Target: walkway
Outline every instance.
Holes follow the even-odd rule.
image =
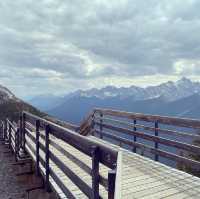
[[[42,184],[41,178],[36,177],[35,174],[23,175],[17,175],[19,174],[30,171],[30,165],[15,165],[16,161],[14,156],[10,151],[7,146],[4,145],[2,141],[0,141],[0,199],[26,199],[28,198],[28,194],[27,190],[28,190],[35,187],[41,186]],[[46,190],[42,190],[39,189],[29,192],[29,199],[54,199],[55,197],[54,193],[49,194],[44,191]]]
[[[71,171],[72,171],[82,179],[84,179],[84,182],[91,187],[92,185],[92,179],[90,174],[85,172],[81,165],[76,164],[76,162],[75,158],[77,157],[83,163],[89,167],[87,168],[91,168],[92,163],[91,158],[70,145],[63,141],[54,137],[55,136],[51,136],[50,139],[51,140],[55,142],[61,147],[65,150],[65,154],[68,154],[68,157],[64,155],[52,145],[50,145],[50,151],[60,160],[67,166],[69,167]],[[58,178],[60,179],[62,183],[66,185],[66,186],[73,196],[74,198],[79,199],[86,199],[87,197],[59,168],[51,161],[50,162],[50,168],[56,173]],[[62,191],[50,175],[50,181],[52,185],[52,186],[58,194],[61,199],[65,199],[67,198],[63,193]],[[100,175],[106,178],[107,177],[109,168],[101,164],[100,165]],[[104,187],[100,185],[100,194],[102,198],[107,198],[107,192]],[[40,155],[42,159],[41,162],[45,162],[45,154],[41,149],[40,151]],[[26,135],[26,140],[34,147],[35,145],[33,141],[27,136]],[[43,173],[41,174],[45,175],[45,173],[44,164],[40,163],[40,169],[41,169]],[[27,146],[26,148],[29,152],[34,160],[35,160],[35,156]],[[40,142],[43,146],[45,145],[45,141],[41,137]],[[34,137],[35,137],[35,133],[30,131],[28,132]],[[44,134],[44,131],[39,133]]]
[[[154,161],[137,154],[135,154],[98,138],[89,135],[89,139],[113,147],[119,151],[118,160],[118,173],[116,185],[117,198],[128,199],[157,199],[166,198],[173,199],[196,198],[196,199],[200,197],[200,179],[181,171],[177,170]],[[50,150],[82,179],[89,185],[91,186],[91,176],[84,171],[81,167],[76,164],[70,159],[60,153],[55,147],[51,146]],[[82,199],[87,198],[71,180],[59,169],[51,161],[50,165],[53,170],[57,173],[57,175],[70,191],[74,197]],[[91,167],[91,159],[70,145],[58,139],[51,137],[52,140],[64,148],[68,152],[78,158],[90,167]],[[66,197],[55,183],[52,178],[50,180],[53,186],[59,194],[60,197],[64,199]],[[106,177],[108,172],[108,168],[101,165],[100,168],[100,174]],[[105,189],[101,186],[100,191],[102,198],[107,198],[107,193]],[[27,140],[34,145],[34,143],[27,136]],[[44,144],[44,140],[41,138],[41,144]],[[44,154],[41,150],[41,154],[44,160]],[[40,166],[43,171],[44,169],[42,163]],[[34,136],[34,132],[30,133]],[[32,154],[32,155],[34,159],[34,155]]]
[[[150,159],[134,153],[130,152],[115,145],[109,143],[103,140],[101,140],[95,137],[91,136],[91,139],[94,139],[98,142],[104,143],[106,145],[110,145],[115,148],[119,150],[118,158],[121,158],[118,162],[120,171],[120,176],[118,176],[118,186],[117,194],[123,199],[168,199],[196,199],[200,198],[200,178],[191,175],[173,168],[167,166],[158,162],[156,162]]]

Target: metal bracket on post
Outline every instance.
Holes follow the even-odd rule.
[[[98,147],[97,146],[93,146],[92,149],[92,199],[99,199],[99,166],[100,152]]]
[[[48,125],[46,125],[45,130],[45,188],[47,192],[50,192],[49,177],[50,172],[49,165],[49,140],[50,126]]]

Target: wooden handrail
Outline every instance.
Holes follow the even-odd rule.
[[[200,162],[193,159],[191,155],[200,155],[200,146],[195,145],[194,140],[200,140],[200,134],[195,134],[191,131],[200,131],[200,120],[194,119],[181,118],[155,115],[136,113],[114,110],[107,109],[95,108],[93,112],[95,113],[93,118],[94,128],[91,134],[99,137],[100,138],[109,138],[110,142],[119,143],[120,146],[129,145],[129,147],[132,151],[137,153],[141,151],[143,156],[145,151],[149,154],[153,154],[156,161],[159,161],[159,156],[173,161],[176,163],[180,163],[186,165],[190,167],[200,167]],[[184,150],[183,151],[180,156],[180,150]],[[182,141],[179,139],[184,139]],[[173,149],[177,149],[176,151]],[[167,150],[166,145],[168,148]]]
[[[191,128],[195,128],[200,129],[200,120],[195,119],[183,118],[173,117],[156,115],[144,114],[138,113],[134,113],[122,111],[113,110],[109,109],[99,109],[98,108],[94,109],[95,114],[96,113],[101,113],[104,115],[114,116],[116,117],[127,118],[132,120],[136,119],[137,120],[149,122],[154,122],[156,121],[163,124],[170,125],[178,126],[182,127]]]
[[[40,122],[40,126],[44,128],[46,125],[50,125],[51,133],[53,135],[57,138],[61,139],[64,141],[69,143],[78,149],[82,152],[88,155],[92,154],[91,153],[91,147],[95,145],[97,145],[100,149],[102,153],[101,154],[100,162],[111,168],[112,168],[113,164],[117,159],[117,150],[115,150],[109,147],[99,143],[94,142],[89,139],[88,138],[78,134],[71,130],[60,126],[51,122],[34,115],[27,112],[23,112],[26,114],[26,119],[34,125],[37,119],[38,120],[39,118]]]
[[[87,116],[81,123],[80,127],[79,128],[79,133],[82,135],[87,135],[89,131],[90,132],[91,131],[93,118],[94,116],[94,111],[91,111]]]
[[[56,182],[67,196],[71,196],[65,185],[56,177],[56,173],[49,167],[50,160],[66,174],[71,181],[77,185],[81,190],[84,193],[90,198],[101,198],[98,192],[100,183],[104,186],[108,186],[109,184],[108,180],[103,177],[99,174],[99,163],[101,163],[108,167],[112,169],[116,166],[118,151],[108,146],[95,142],[88,138],[79,134],[73,130],[64,127],[56,124],[43,118],[37,116],[27,112],[23,112],[25,120],[25,130],[26,146],[37,156],[41,156],[37,153],[39,152],[38,147],[45,153],[45,159],[42,164],[44,165],[45,169],[44,177],[45,177],[47,191],[50,184],[49,177],[51,176]],[[76,164],[83,167],[83,168],[92,178],[93,183],[92,188],[90,187],[68,167],[51,151],[50,146],[54,146],[57,150]],[[76,148],[76,149],[92,158],[93,162],[93,166],[91,169],[80,160],[68,152],[51,139],[52,135],[55,139],[59,139],[68,144]],[[31,132],[36,132],[37,128],[39,131],[39,139]],[[33,144],[34,142],[35,148],[29,142],[29,138]],[[90,115],[86,120],[87,122],[91,120]],[[36,161],[41,161],[41,157],[36,159]],[[45,129],[46,134],[42,133]],[[81,128],[85,129],[85,125]],[[38,162],[36,162],[36,165],[39,165]],[[48,134],[46,133],[48,128]],[[45,146],[44,143],[44,138],[45,140]],[[94,152],[94,148],[96,149]]]
[[[118,132],[125,133],[129,135],[135,135],[140,138],[142,138],[149,141],[157,142],[164,145],[173,147],[178,148],[189,151],[189,152],[198,153],[200,154],[200,147],[193,145],[176,141],[160,137],[152,135],[147,134],[142,132],[135,131],[123,128],[114,126],[107,124],[101,124],[97,122],[95,124],[99,126],[101,125],[107,129],[113,130]]]
[[[139,148],[143,153],[146,152],[153,154],[155,160],[159,161],[159,157],[163,157],[190,166],[199,168],[200,162],[193,159],[191,157],[178,154],[179,150],[188,151],[186,155],[191,154],[200,154],[200,147],[196,145],[192,144],[192,140],[196,140],[200,139],[200,135],[186,132],[190,129],[200,130],[200,120],[145,114],[106,109],[96,108],[90,112],[86,118],[82,121],[80,126],[47,118],[42,118],[27,112],[23,112],[23,120],[20,120],[20,125],[18,129],[17,124],[7,120],[7,128],[3,125],[5,129],[5,134],[8,138],[10,147],[14,150],[17,149],[15,140],[17,140],[15,136],[19,134],[19,131],[24,134],[24,143],[20,146],[30,150],[35,156],[37,174],[40,169],[39,161],[45,169],[44,175],[47,191],[50,185],[49,177],[52,177],[64,192],[70,196],[69,190],[65,186],[58,178],[56,174],[49,165],[50,160],[63,171],[72,181],[75,180],[75,184],[90,198],[101,198],[97,190],[100,183],[110,189],[113,187],[113,180],[115,178],[116,164],[118,160],[118,151],[106,145],[94,141],[86,136],[92,134],[104,139],[104,137],[117,141],[121,147],[125,144],[130,146],[132,151],[137,153]],[[83,168],[83,171],[92,176],[92,185],[93,189],[74,173],[51,151],[51,147],[53,147],[76,164]],[[56,143],[51,137],[58,139],[67,144],[70,145],[91,158],[93,163],[93,168],[89,167],[77,157],[67,151]],[[99,174],[99,163],[103,164],[113,170],[109,174],[109,179],[106,179]],[[168,151],[164,148],[160,148],[161,145],[179,149],[176,151]],[[190,143],[178,140],[177,137],[190,139]],[[45,155],[45,159],[40,156],[40,149]],[[110,197],[114,198],[114,192],[110,193]],[[149,142],[145,143],[141,142],[141,139]],[[21,134],[21,140],[23,138]]]

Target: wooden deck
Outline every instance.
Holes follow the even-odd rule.
[[[146,199],[177,198],[200,198],[200,179],[191,175],[160,163],[122,148],[122,143],[129,144],[134,152],[135,147],[150,152],[155,156],[155,160],[158,160],[158,156],[164,156],[177,162],[182,162],[199,168],[200,163],[188,157],[181,156],[177,154],[173,154],[163,151],[158,148],[158,143],[195,153],[200,154],[200,147],[179,141],[171,140],[158,136],[158,122],[153,120],[151,121],[155,122],[155,128],[143,125],[137,123],[137,128],[141,127],[155,131],[155,135],[151,135],[137,131],[135,119],[134,126],[127,123],[130,128],[119,127],[119,124],[124,123],[124,121],[115,120],[118,125],[113,125],[114,119],[106,119],[112,122],[110,125],[103,122],[102,117],[99,122],[95,122],[94,117],[91,126],[82,127],[82,129],[87,129],[87,134],[81,135],[74,131],[57,125],[48,121],[28,113],[24,113],[23,121],[20,118],[20,127],[16,128],[10,121],[7,121],[7,125],[3,125],[3,137],[7,139],[10,147],[18,154],[19,145],[28,151],[32,158],[36,163],[36,174],[41,173],[43,177],[46,190],[52,189],[58,194],[59,198],[82,199],[86,198],[133,199],[141,198]],[[181,119],[175,119],[168,120],[161,118],[159,122],[169,123],[173,120],[173,124],[178,122],[181,127],[186,126],[191,127],[200,128],[200,121]],[[193,135],[165,129],[163,131],[177,135],[188,136],[199,140],[199,135]],[[155,147],[145,145],[137,141],[136,137],[142,138],[154,142]],[[118,141],[120,146],[115,145],[100,138],[107,138]],[[134,136],[124,138],[117,136],[117,132],[121,134],[126,133]],[[124,113],[123,117],[138,117],[140,116],[130,113]],[[141,116],[143,120],[152,120],[152,116]],[[114,111],[106,111],[111,115]],[[123,115],[118,112],[113,114]],[[18,136],[20,131],[22,136]],[[21,138],[21,142],[19,142],[18,138]]]
[[[160,163],[154,161],[137,154],[130,152],[117,146],[95,137],[89,135],[89,138],[96,142],[102,143],[106,145],[109,145],[119,151],[120,160],[118,162],[118,169],[122,170],[117,172],[121,174],[117,178],[117,183],[116,188],[121,190],[115,190],[118,194],[117,198],[128,199],[135,199],[140,198],[147,199],[176,198],[180,199],[187,198],[199,198],[200,194],[200,179],[188,174],[164,165]],[[75,198],[79,198],[82,199],[87,198],[73,182],[54,164],[50,161],[50,167],[55,171],[58,176],[67,187],[73,194]],[[87,174],[78,166],[65,156],[64,157],[61,153],[51,146],[51,150],[68,166],[80,177],[89,185],[91,186],[91,177]],[[67,144],[61,140],[51,137],[55,141],[67,151],[74,155],[80,159],[89,166],[91,166],[91,158],[85,155],[70,145]],[[61,198],[66,199],[66,197],[53,180],[51,177],[50,181]],[[101,164],[100,169],[100,174],[106,177],[108,173],[108,168],[102,165]],[[100,194],[102,198],[107,198],[107,193],[105,189],[100,185]],[[44,172],[44,167],[40,163],[40,167]],[[27,140],[34,145],[32,141],[27,137]],[[41,155],[44,159],[44,154],[41,150]],[[36,157],[29,150],[34,159]],[[44,144],[43,139],[40,143]]]
[[[54,147],[50,145],[50,150],[66,165],[77,175],[82,179],[91,187],[92,181],[91,176],[84,171],[81,167],[76,164],[70,159],[65,156],[61,153]],[[73,195],[74,197],[78,199],[83,199],[88,197],[82,192],[80,190],[56,165],[51,161],[50,162],[50,168],[55,172],[57,176],[66,186]],[[68,152],[76,157],[77,157],[89,167],[91,167],[92,162],[90,157],[84,154],[75,148],[59,139],[58,139],[51,135],[50,139],[57,143],[61,146]],[[65,199],[67,198],[59,187],[51,177],[50,178],[50,182],[55,190],[59,195],[60,198]],[[100,175],[106,178],[108,174],[109,168],[101,164],[100,165]],[[107,198],[107,192],[104,187],[100,185],[100,194],[102,198]],[[28,136],[26,136],[26,140],[34,147],[35,144],[33,142]],[[40,154],[43,160],[44,162],[45,160],[45,156],[44,152],[40,149]],[[34,160],[35,156],[31,151],[27,145],[26,148],[31,155]],[[45,166],[40,163],[40,168],[43,172],[43,175],[45,175],[45,171],[44,167]],[[44,139],[40,139],[40,143],[44,145],[45,145]],[[34,132],[30,133],[35,137],[35,136]],[[41,132],[41,134],[43,133],[45,132]]]
[[[119,150],[119,157],[121,162],[121,166],[118,165],[120,176],[118,176],[116,184],[117,183],[121,184],[117,188],[121,190],[116,190],[117,192],[118,198],[127,199],[157,199],[166,198],[173,199],[200,198],[200,178],[190,175],[186,173],[170,167],[137,154],[128,151],[119,147],[120,146],[113,145],[103,140],[101,140],[95,137],[91,136],[91,140],[92,139],[98,142],[104,143],[106,145],[110,145],[115,148]],[[120,164],[120,162],[117,163]]]

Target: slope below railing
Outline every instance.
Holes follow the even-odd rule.
[[[78,131],[79,131],[79,128],[81,128],[77,125],[64,121],[58,119],[51,116],[46,116],[43,118],[49,121],[65,128],[67,128],[71,130]]]

